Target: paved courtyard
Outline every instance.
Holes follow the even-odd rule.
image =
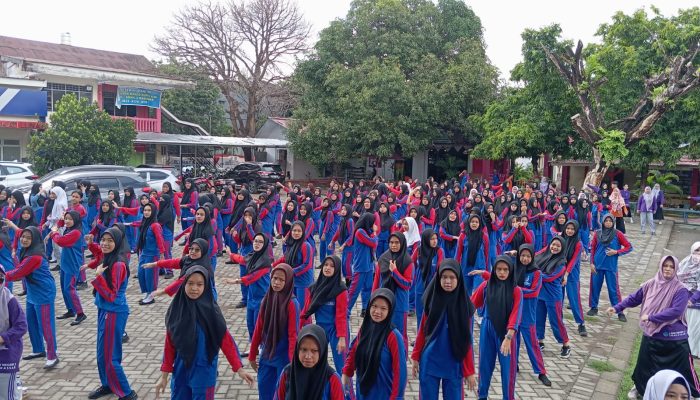
[[[569,360],[558,359],[559,348],[548,331],[544,361],[553,386],[547,389],[536,379],[526,358],[521,359],[515,395],[521,399],[614,399],[634,337],[637,331],[637,312],[630,312],[628,326],[603,315],[587,319],[589,338],[581,338],[576,332],[576,325],[569,310],[565,310],[565,320],[572,342],[572,354]],[[70,320],[56,321],[60,363],[54,371],[44,372],[42,359],[21,363],[21,377],[26,388],[25,399],[84,399],[99,383],[95,359],[96,313],[89,290],[79,291],[89,319],[76,328],[69,325]],[[164,317],[170,298],[158,299],[155,305],[141,306],[137,304],[140,297],[137,281],[132,278],[127,292],[131,308],[127,329],[131,340],[124,347],[124,368],[132,386],[143,399],[155,399],[154,386],[158,378],[164,337]],[[628,224],[628,234],[635,251],[621,259],[620,277],[623,296],[634,290],[653,270],[669,239],[673,225],[669,223],[658,227],[657,236],[641,236],[637,225]],[[224,264],[220,258],[217,269],[217,284],[220,305],[235,339],[242,351],[248,347],[244,310],[233,309],[241,295],[238,286],[224,284],[221,278],[238,276],[238,267]],[[257,399],[257,390],[246,386],[229,368],[221,356],[219,366],[217,398],[234,399]],[[584,307],[587,311],[588,287],[588,264],[584,262],[581,282]],[[410,378],[406,390],[406,399],[418,399],[418,381]],[[501,398],[500,380],[497,372],[492,383],[490,398]],[[595,368],[595,360],[612,364],[614,371],[600,373]],[[416,320],[409,317],[409,338],[416,338]],[[59,293],[56,298],[56,313],[61,315],[65,310]],[[361,321],[357,312],[352,319],[352,332],[356,332]],[[605,310],[609,304],[604,289],[600,309]],[[130,267],[134,277],[137,264],[134,256]],[[25,336],[25,353],[30,352],[29,341]],[[181,247],[174,245],[175,255],[181,254]],[[161,280],[161,287],[171,282]],[[471,392],[468,398],[476,398]],[[646,269],[651,262],[652,268]]]

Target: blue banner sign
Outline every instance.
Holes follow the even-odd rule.
[[[161,91],[143,88],[119,86],[117,92],[116,105],[119,109],[123,105],[144,106],[152,108],[160,108],[161,95]]]
[[[38,117],[46,117],[47,113],[47,92],[43,91],[2,87],[0,87],[0,115]]]

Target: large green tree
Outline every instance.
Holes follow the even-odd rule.
[[[114,120],[106,113],[98,108],[96,104],[91,104],[85,99],[78,100],[73,94],[66,94],[57,104],[56,111],[51,115],[49,128],[45,131],[33,135],[30,139],[28,146],[31,161],[39,174],[44,174],[52,170],[66,166],[96,164],[127,164],[133,150],[133,141],[136,136],[133,121],[126,119],[118,119]]]
[[[208,130],[210,134],[219,136],[231,134],[232,128],[228,123],[223,105],[218,102],[222,97],[220,89],[206,74],[186,65],[170,62],[172,63],[155,63],[162,73],[172,76],[193,81],[196,85],[192,88],[164,90],[161,104],[181,120],[196,123]],[[185,128],[164,119],[163,124],[163,131],[174,134],[182,134],[187,133]]]
[[[570,116],[572,126],[578,137],[590,146],[595,166],[587,175],[584,183],[599,184],[610,165],[620,163],[641,168],[656,160],[671,162],[683,154],[697,151],[699,118],[697,88],[700,84],[700,7],[679,11],[677,15],[665,17],[654,7],[650,16],[644,9],[629,15],[619,12],[614,15],[611,22],[600,26],[596,34],[601,42],[585,46],[580,40],[575,47],[568,46],[562,51],[563,40],[555,48],[543,42],[541,47],[575,96],[579,110]]]
[[[410,156],[429,145],[436,138],[447,137],[457,144],[475,143],[479,139],[467,117],[483,111],[495,92],[497,73],[485,55],[481,22],[470,8],[459,0],[439,0],[436,4],[427,0],[354,0],[346,18],[335,20],[322,32],[312,54],[297,66],[294,78],[301,95],[299,105],[294,111],[295,122],[290,129],[289,136],[293,150],[316,165],[345,162],[359,155],[390,157],[395,155]]]

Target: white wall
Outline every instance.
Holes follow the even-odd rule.
[[[291,171],[291,180],[305,180],[319,178],[318,169],[305,160],[298,158],[289,150],[288,151],[287,171]]]
[[[4,139],[19,140],[20,144],[20,152],[21,158],[27,157],[27,146],[29,138],[29,130],[25,129],[20,129],[0,128],[0,139]]]
[[[423,181],[427,180],[428,168],[428,151],[420,151],[415,154],[412,159],[413,160],[411,177]]]

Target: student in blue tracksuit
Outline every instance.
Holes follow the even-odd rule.
[[[313,205],[309,202],[304,202],[299,207],[299,211],[297,216],[297,220],[303,223],[305,228],[304,235],[304,239],[308,242],[315,248],[316,244],[314,237],[318,226],[316,220],[312,217],[313,211]]]
[[[88,231],[94,227],[94,223],[100,211],[102,202],[100,191],[98,186],[94,184],[90,184],[89,182],[83,182],[88,184],[88,190],[85,196],[87,198],[87,202],[85,207],[87,212],[86,225]]]
[[[562,288],[563,284],[562,280],[566,270],[566,257],[564,240],[559,236],[554,236],[547,248],[538,253],[535,258],[535,262],[542,275],[543,284],[538,299],[536,314],[536,331],[540,349],[544,349],[545,325],[548,317],[555,340],[562,345],[560,358],[570,358],[570,343],[566,328],[562,320],[563,316],[562,302],[563,298]]]
[[[489,263],[488,259],[489,247],[489,240],[488,235],[483,225],[481,216],[477,214],[473,214],[468,217],[466,225],[459,238],[456,258],[460,263],[462,270],[463,279],[465,280],[465,288],[467,291],[467,295],[471,296],[474,288],[479,286],[480,277],[468,274],[474,270],[488,270]]]
[[[239,255],[245,258],[253,251],[253,238],[256,233],[262,233],[260,225],[257,218],[257,213],[254,207],[246,207],[238,222],[230,231],[233,239],[236,244],[237,251]],[[242,284],[241,288],[242,300],[234,307],[239,308],[243,308],[247,307],[248,291],[248,287]],[[247,267],[244,263],[239,265],[240,275],[240,279],[247,275]],[[268,236],[268,241],[272,240]]]
[[[199,194],[195,186],[193,178],[186,178],[184,185],[184,189],[180,201],[179,206],[181,209],[181,222],[183,231],[189,227],[192,223],[192,210],[196,210],[200,204],[198,204]]]
[[[121,207],[128,208],[134,208],[138,207],[138,203],[133,187],[126,187],[124,190],[124,195],[123,200],[121,203]],[[129,245],[132,252],[136,250],[137,238],[137,229],[132,226],[126,225],[126,234]],[[129,215],[128,214],[123,216],[123,222],[129,223],[133,222],[137,220],[135,216]]]
[[[243,213],[249,206],[252,200],[250,194],[246,189],[240,189],[235,197],[233,210],[230,217],[230,221],[225,231],[224,238],[232,253],[238,253],[238,246],[233,237],[236,227],[243,217]]]
[[[40,183],[33,183],[29,198],[29,204],[34,211],[35,216],[35,220],[38,222],[42,220],[43,212],[44,205],[46,200],[46,197],[42,191]]]
[[[341,260],[342,262],[342,273],[348,287],[352,278],[352,235],[354,231],[355,224],[351,214],[352,214],[352,207],[348,204],[344,204],[339,211],[338,216],[340,220],[338,228],[332,240],[333,243],[337,242],[342,248]]]
[[[131,388],[121,365],[122,357],[122,336],[125,329],[129,313],[129,309],[126,297],[126,291],[128,283],[129,271],[120,254],[120,250],[125,239],[124,235],[118,227],[111,227],[106,230],[101,237],[99,246],[104,257],[102,263],[96,268],[95,277],[92,284],[96,292],[95,303],[98,310],[97,335],[97,363],[101,386],[90,393],[88,398],[95,399],[113,393],[122,400],[132,400],[137,398],[137,394]]]
[[[482,213],[482,219],[486,229],[489,240],[489,249],[488,266],[490,270],[499,252],[500,242],[502,237],[501,224],[495,212],[493,204],[486,204]]]
[[[246,287],[246,293],[247,298],[243,299],[247,307],[246,319],[249,336],[249,340],[254,333],[255,325],[260,309],[260,305],[263,298],[267,292],[270,284],[270,272],[273,260],[270,256],[269,239],[262,233],[256,233],[253,238],[252,243],[252,249],[245,257],[233,252],[229,253],[230,261],[246,267],[246,274],[240,278],[232,279],[224,279],[225,282],[231,284],[240,284]]]
[[[260,306],[260,311],[250,345],[248,358],[251,366],[257,373],[259,400],[272,400],[278,379],[285,367],[289,364],[293,357],[299,328],[299,305],[294,295],[294,271],[288,264],[282,263],[273,268],[271,275],[271,284]],[[260,354],[259,365],[257,358],[259,350]]]
[[[320,219],[319,242],[319,261],[323,261],[329,252],[332,254],[333,250],[328,247],[333,245],[332,244],[331,240],[335,233],[335,229],[337,228],[337,219],[331,207],[331,200],[328,198],[322,200]]]
[[[415,272],[414,277],[414,287],[416,299],[416,311],[417,329],[420,328],[421,320],[423,312],[423,297],[425,292],[443,260],[445,258],[443,250],[438,245],[438,236],[432,228],[426,228],[421,235],[420,247],[413,252],[412,257]]]
[[[391,214],[389,208],[388,203],[382,202],[379,206],[378,212],[380,219],[380,228],[378,236],[378,243],[376,253],[380,255],[384,253],[388,248],[388,240],[391,233],[392,229],[396,223],[396,221]]]
[[[362,295],[362,315],[364,315],[370,299],[372,285],[373,281],[374,265],[373,255],[378,243],[377,234],[378,227],[374,225],[375,221],[375,217],[373,213],[363,213],[358,220],[356,224],[351,238],[352,242],[352,281],[349,291],[348,314],[350,314],[355,303],[359,295]]]
[[[373,292],[361,326],[355,338],[352,342],[343,371],[342,380],[346,392],[351,391],[351,378],[357,371],[356,388],[357,400],[398,400],[403,399],[407,379],[406,350],[402,335],[392,324],[392,316],[395,306],[395,297],[393,292],[385,287]]]
[[[456,256],[461,229],[457,210],[450,210],[446,218],[439,222],[439,229],[440,245],[446,258],[456,258]]]
[[[305,304],[309,293],[309,287],[314,283],[314,273],[313,268],[314,254],[315,250],[308,241],[304,240],[304,233],[305,227],[302,222],[296,221],[292,226],[289,236],[286,241],[286,250],[283,256],[274,263],[273,266],[281,263],[285,263],[293,267],[294,275],[294,288],[296,297],[300,304]]]
[[[567,222],[562,235],[565,245],[564,250],[566,258],[566,271],[562,282],[564,285],[563,289],[571,307],[572,312],[575,321],[578,325],[578,331],[581,336],[586,337],[587,333],[585,325],[584,316],[580,298],[580,271],[581,257],[584,251],[583,245],[580,239],[579,232],[579,225],[577,221],[573,219]]]
[[[579,225],[579,232],[578,232],[581,242],[583,250],[587,256],[590,252],[590,234],[592,229],[592,214],[590,204],[587,198],[582,198],[578,203],[577,207],[574,214]]]
[[[100,211],[98,215],[95,219],[93,223],[93,227],[90,233],[95,237],[101,237],[105,230],[117,223],[117,213],[114,206],[112,202],[104,201],[100,207]]]
[[[158,288],[158,269],[144,268],[144,264],[158,261],[165,258],[166,249],[161,226],[157,221],[157,209],[152,202],[143,207],[143,219],[137,223],[133,223],[139,225],[139,229],[137,243],[137,251],[139,256],[138,279],[139,285],[143,298],[139,301],[139,305],[148,305],[153,304],[155,300],[151,294]]]
[[[321,264],[321,272],[310,290],[310,294],[301,313],[301,325],[308,325],[312,314],[315,321],[324,331],[330,345],[336,370],[341,370],[345,362],[347,346],[349,336],[347,307],[348,299],[347,287],[343,278],[340,258],[334,255],[326,257]]]
[[[211,269],[202,266],[194,265],[185,272],[184,282],[171,302],[165,318],[166,332],[163,359],[161,366],[162,373],[156,385],[156,396],[165,391],[170,373],[173,375],[171,383],[171,400],[200,400],[213,399],[216,386],[219,349],[223,352],[234,372],[252,387],[254,379],[242,366],[237,346],[226,326],[226,322],[218,305],[215,300],[210,275]]]
[[[471,322],[475,309],[465,290],[459,263],[454,259],[446,259],[439,264],[438,274],[431,280],[424,297],[425,309],[411,357],[413,366],[413,378],[419,378],[420,400],[437,400],[440,387],[442,387],[444,400],[460,400],[464,398],[462,380],[466,380],[469,390],[476,390],[476,378],[474,365],[473,340]]]
[[[232,215],[234,208],[234,200],[231,193],[230,189],[227,187],[223,187],[220,192],[221,200],[221,209],[220,214],[222,221],[222,233],[224,241],[222,247],[222,251],[226,245],[230,245],[230,239],[225,232],[231,223]]]
[[[73,210],[66,212],[64,218],[65,232],[59,234],[57,226],[50,235],[50,239],[62,248],[60,271],[60,282],[64,303],[68,311],[62,315],[56,318],[59,319],[76,318],[70,325],[74,326],[79,324],[86,319],[76,288],[76,283],[80,273],[80,269],[84,262],[84,251],[86,247],[82,230],[83,228],[81,218],[78,211]]]
[[[49,270],[49,266],[40,232],[37,227],[31,226],[15,234],[20,235],[19,243],[22,248],[16,261],[15,268],[6,272],[6,281],[11,282],[26,279],[26,312],[29,334],[33,352],[22,358],[28,360],[46,357],[45,369],[52,369],[58,364],[55,322],[55,311],[54,304],[56,293],[55,281]]]
[[[495,367],[496,358],[498,358],[501,369],[503,400],[515,400],[515,384],[517,372],[517,341],[515,335],[519,328],[522,317],[522,289],[517,285],[513,262],[509,256],[500,256],[495,260],[493,271],[488,281],[484,282],[479,286],[471,297],[472,301],[477,308],[484,306],[484,316],[481,324],[479,344],[479,380],[478,395],[480,399],[486,399]]]
[[[379,288],[388,288],[395,294],[395,306],[392,315],[392,322],[397,329],[402,333],[405,344],[407,344],[407,319],[409,308],[409,297],[414,278],[414,266],[413,261],[407,250],[407,244],[405,236],[399,232],[395,232],[390,235],[389,240],[389,249],[378,258],[372,288],[373,291]]]
[[[168,194],[161,194],[158,200],[158,210],[156,220],[161,227],[165,248],[164,256],[167,258],[172,258],[172,249],[174,237],[174,229],[176,217],[176,212],[173,206],[173,202],[172,197]],[[172,276],[172,272],[170,269],[166,269],[165,278],[169,280]]]
[[[345,398],[340,378],[336,371],[328,365],[328,340],[322,327],[312,324],[304,327],[299,333],[293,357],[289,365],[285,367],[277,383],[274,400],[297,399],[341,400]]]
[[[8,233],[4,229],[0,229],[0,265],[2,265],[6,272],[8,272],[14,269],[14,260],[13,253],[16,246],[13,246],[13,241]],[[7,219],[3,219],[3,223],[10,227],[13,231],[17,232],[13,222]],[[7,286],[11,293],[13,288],[13,282],[8,281]],[[15,233],[15,243],[18,242],[18,233]]]
[[[622,299],[619,287],[618,272],[618,256],[627,254],[632,250],[632,246],[624,234],[615,228],[615,218],[610,214],[605,214],[602,219],[602,228],[594,234],[591,244],[591,263],[590,294],[589,301],[590,309],[587,315],[597,315],[598,311],[598,304],[603,283],[604,280],[607,285],[610,302],[614,308]],[[622,312],[617,315],[620,321],[626,322],[626,316]]]

